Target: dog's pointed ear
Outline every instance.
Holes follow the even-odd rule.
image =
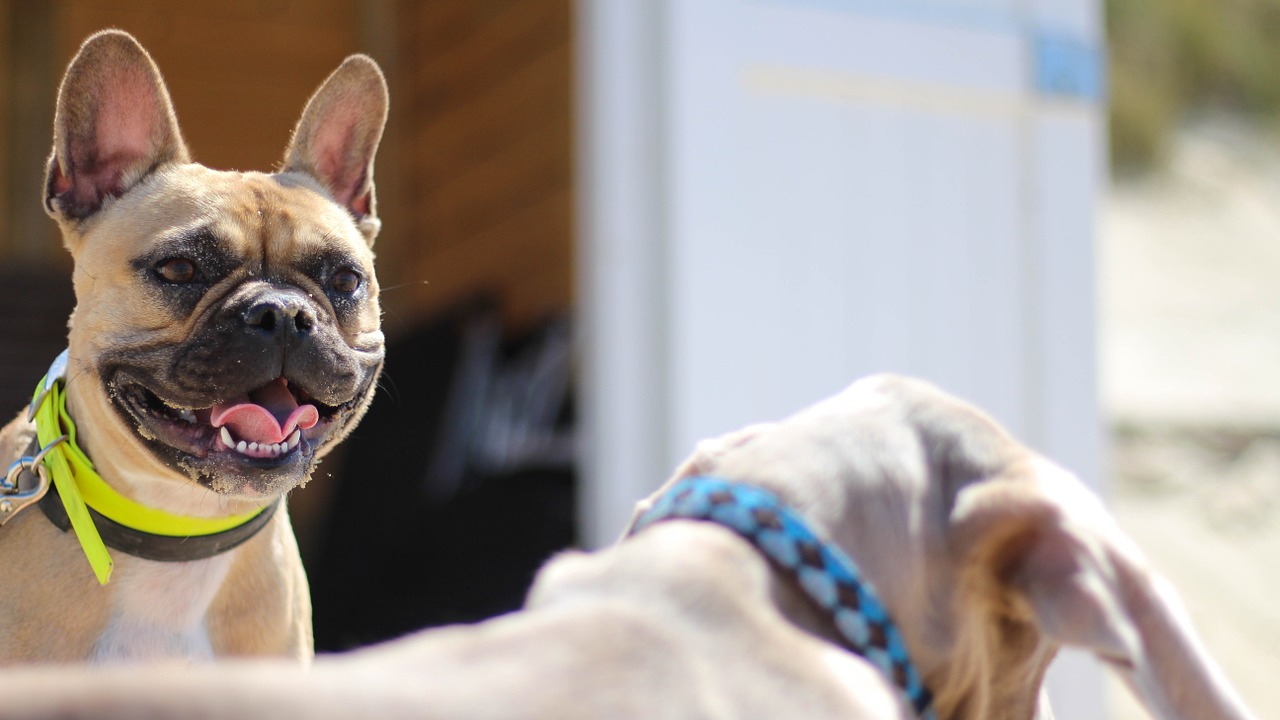
[[[380,226],[376,214],[373,176],[375,156],[388,114],[388,93],[385,79],[377,64],[366,55],[349,56],[324,82],[309,100],[295,129],[284,159],[283,172],[305,173],[319,182],[335,201],[348,209],[371,245]]]
[[[1040,478],[1019,478],[1011,480],[1000,479],[969,485],[958,494],[951,526],[967,556],[964,565],[989,576],[1000,589],[1016,596],[1014,609],[1021,619],[1033,621],[1043,634],[1058,644],[1090,649],[1104,659],[1127,664],[1136,652],[1135,633],[1116,602],[1114,569],[1110,567],[1108,554],[1093,533],[1072,520],[1071,515],[1105,516],[1101,505],[1090,495],[1079,493],[1075,505],[1090,505],[1068,513],[1062,500],[1053,498],[1039,486]]]
[[[1052,644],[1086,649],[1121,675],[1155,717],[1250,718],[1236,693],[1202,647],[1174,591],[1148,567],[1141,554],[1115,524],[1099,499],[1072,475],[1042,460],[1009,477],[970,484],[958,493],[951,517],[952,543],[964,559],[961,564],[978,579],[971,587],[987,587],[996,595],[985,604],[1005,614],[1004,620],[1031,624]]]
[[[45,208],[56,219],[75,222],[93,215],[110,198],[122,195],[155,169],[167,163],[190,161],[166,87],[149,53],[129,34],[116,30],[106,30],[87,38],[71,62],[59,89],[55,116],[53,150],[47,165]]]

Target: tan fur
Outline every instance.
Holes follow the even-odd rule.
[[[701,445],[670,482],[692,473],[711,473],[771,488],[855,559],[887,605],[936,699],[937,716],[944,720],[1025,720],[1051,717],[1040,686],[1045,666],[1062,644],[1090,649],[1125,678],[1155,717],[1184,720],[1252,718],[1200,647],[1173,598],[1081,482],[1016,442],[988,417],[922,382],[876,376],[777,424],[756,426]],[[522,612],[475,625],[428,631],[366,651],[320,659],[308,672],[281,663],[235,663],[182,674],[161,669],[146,679],[124,672],[94,674],[33,671],[3,677],[24,690],[0,717],[244,717],[500,719],[683,718],[847,720],[913,717],[880,672],[839,645],[831,625],[753,548],[725,528],[689,520],[655,525],[599,553],[564,553],[540,571]]]
[[[317,91],[305,108],[278,174],[215,171],[191,162],[159,71],[135,39],[117,30],[90,36],[70,65],[60,90],[46,188],[46,205],[75,261],[73,281],[78,303],[70,320],[67,406],[77,425],[79,443],[109,485],[141,504],[193,517],[221,517],[262,507],[305,481],[313,463],[349,432],[372,398],[383,345],[372,246],[379,224],[373,208],[373,159],[387,114],[386,86],[376,65],[365,56],[349,57]],[[200,657],[207,643],[214,656],[283,655],[308,662],[312,654],[310,598],[287,513],[283,506],[259,535],[223,556],[189,563],[157,563],[111,551],[116,564],[112,582],[100,588],[73,534],[58,531],[34,506],[0,529],[0,662],[82,660],[103,654],[104,637],[131,653],[129,633],[156,633],[144,656]],[[219,353],[212,327],[239,317],[233,303],[277,287],[302,297],[338,373],[305,377],[316,400],[351,408],[326,435],[315,438],[314,459],[270,476],[252,469],[208,475],[154,453],[136,424],[125,420],[104,370],[121,364],[152,379],[151,391],[175,408],[203,409],[253,389],[234,382],[256,358]],[[187,307],[150,275],[146,253],[198,230],[216,239],[232,267]],[[360,295],[340,314],[306,263],[338,251],[365,277]],[[26,450],[34,429],[21,416],[0,431],[0,461],[5,466]],[[205,377],[188,376],[193,352],[203,352]]]

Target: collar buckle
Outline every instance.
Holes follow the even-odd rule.
[[[33,439],[32,449],[39,449],[35,455],[25,455],[19,458],[10,465],[5,476],[0,482],[0,527],[26,507],[41,500],[49,490],[50,480],[44,459],[49,450],[69,439],[67,435],[62,435],[43,448],[39,448],[38,441]]]

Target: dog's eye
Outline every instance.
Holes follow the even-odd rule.
[[[330,279],[330,287],[336,292],[343,294],[350,294],[355,292],[359,288],[361,280],[361,276],[355,271],[348,268],[343,268],[335,272]]]
[[[191,282],[196,279],[197,271],[195,264],[186,258],[176,257],[160,261],[156,266],[156,271],[165,281],[176,284],[183,284]]]

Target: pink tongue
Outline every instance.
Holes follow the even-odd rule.
[[[236,439],[263,444],[276,444],[282,442],[297,428],[308,429],[316,425],[319,419],[317,409],[311,404],[299,406],[287,386],[287,382],[281,377],[266,386],[234,400],[227,404],[218,404],[211,407],[210,422],[213,427],[227,426]]]

